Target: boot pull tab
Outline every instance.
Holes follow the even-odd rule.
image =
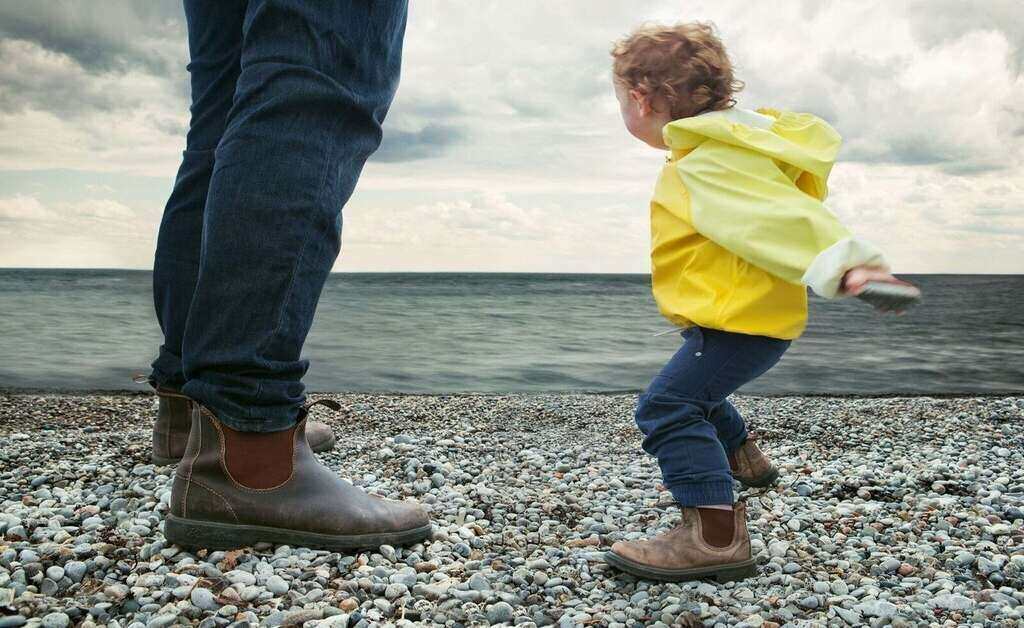
[[[331,399],[320,399],[305,405],[302,409],[303,415],[307,415],[312,408],[318,405],[323,405],[335,411],[341,410],[341,404]]]
[[[134,383],[141,384],[147,384],[155,388],[156,388],[155,382],[151,376],[141,373],[134,373],[131,378]]]

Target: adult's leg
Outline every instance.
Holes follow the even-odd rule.
[[[341,208],[350,196],[367,157],[377,148],[381,139],[381,125],[397,86],[406,13],[405,2],[250,0],[244,19],[241,70],[225,133],[219,142],[205,210],[199,274],[183,338],[185,394],[213,410],[220,421],[237,430],[273,432],[294,426],[305,394],[301,379],[309,364],[299,357],[324,283],[340,248]]]
[[[214,151],[224,132],[240,70],[240,55],[246,2],[242,0],[185,0],[184,6],[187,25],[190,62],[187,67],[190,74],[191,92],[191,119],[181,164],[160,225],[153,271],[153,289],[156,314],[165,339],[152,366],[152,380],[157,386],[179,389],[186,383],[182,365],[182,341],[190,305],[198,278],[204,209],[214,162]]]
[[[776,363],[789,345],[788,341],[706,329],[693,328],[684,344],[640,398],[635,419],[645,437],[643,444],[645,451],[657,457],[665,485],[682,506],[703,506],[733,503],[732,478],[726,453],[715,426],[708,419],[714,409],[739,387],[761,375]]]
[[[205,213],[199,276],[182,343],[187,395],[193,400],[188,444],[174,478],[164,530],[167,540],[190,547],[231,548],[266,542],[335,550],[417,542],[430,535],[428,513],[418,504],[376,498],[344,481],[315,458],[307,442],[308,412],[300,379],[308,366],[299,356],[321,289],[339,248],[341,207],[350,195],[364,161],[380,142],[380,126],[397,83],[406,6],[393,0],[250,0],[244,20],[241,70],[226,130],[217,148]]]

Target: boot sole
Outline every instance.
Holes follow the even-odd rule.
[[[609,551],[604,554],[605,562],[620,570],[643,579],[672,582],[676,582],[706,579],[713,579],[720,583],[743,580],[757,575],[756,560],[752,558],[741,562],[728,564],[686,569],[664,569],[641,564]]]
[[[780,475],[778,469],[772,469],[771,471],[761,476],[749,480],[737,478],[740,481],[741,485],[747,488],[764,488],[775,485]]]
[[[180,518],[169,514],[165,518],[164,535],[167,540],[185,548],[196,549],[227,550],[251,546],[261,542],[336,551],[370,548],[385,544],[399,546],[411,544],[425,539],[430,536],[432,528],[431,524],[412,529],[393,532],[350,535],[333,535],[252,525],[228,524]]]

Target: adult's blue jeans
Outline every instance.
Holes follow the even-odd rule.
[[[155,306],[164,341],[151,368],[155,383],[177,388],[210,408],[230,427],[246,431],[277,431],[293,426],[305,397],[301,378],[310,365],[299,357],[323,286],[340,249],[341,210],[351,194],[365,162],[381,141],[381,126],[398,84],[407,4],[402,0],[186,0],[192,96],[191,117],[184,154],[160,227],[153,273]]]
[[[685,342],[639,399],[635,419],[644,436],[643,449],[657,458],[665,486],[682,506],[701,506],[734,503],[733,482],[727,455],[741,446],[747,438],[746,425],[736,408],[727,400],[728,396],[775,365],[789,346],[791,341],[696,327],[684,331]]]

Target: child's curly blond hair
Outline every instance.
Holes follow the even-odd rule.
[[[629,89],[636,89],[645,95],[653,105],[661,101],[668,104],[670,114],[677,119],[709,111],[725,109],[735,105],[734,94],[743,88],[743,83],[734,78],[733,66],[721,41],[710,23],[692,22],[672,26],[656,25],[644,25],[616,43],[611,50],[614,79]]]

